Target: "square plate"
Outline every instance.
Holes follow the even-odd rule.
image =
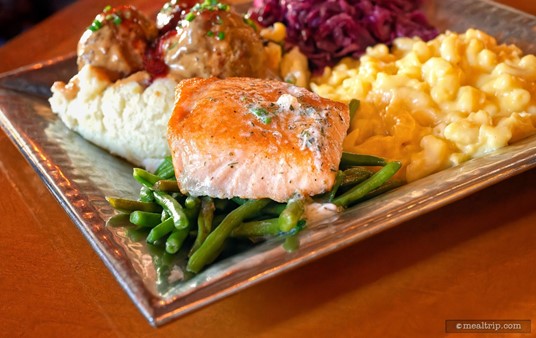
[[[478,190],[536,166],[536,135],[492,153],[411,183],[361,204],[337,215],[309,225],[300,235],[300,249],[290,254],[282,248],[280,240],[270,240],[244,250],[237,250],[196,276],[189,276],[183,272],[184,256],[179,254],[173,261],[150,250],[143,241],[133,241],[126,230],[106,227],[106,221],[115,213],[105,200],[106,195],[136,197],[139,189],[132,179],[132,165],[91,144],[67,128],[49,109],[50,84],[58,80],[66,81],[77,72],[74,54],[0,75],[0,124],[36,171],[143,314],[152,325],[158,326],[253,284],[330,253],[470,194]],[[536,53],[536,18],[490,1],[462,0],[437,0],[428,2],[426,9],[431,22],[442,30],[463,31],[474,26],[494,35],[499,41],[516,44],[527,53]]]

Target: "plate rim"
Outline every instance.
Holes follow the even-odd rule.
[[[50,173],[28,146],[24,136],[4,113],[0,101],[0,126],[22,154],[31,167],[35,170],[54,197],[60,204],[113,275],[151,325],[158,326],[168,323],[182,315],[195,310],[272,277],[306,264],[315,259],[332,253],[399,224],[465,197],[475,192],[536,167],[536,147],[525,151],[517,149],[523,145],[536,145],[536,134],[505,148],[481,158],[491,160],[490,156],[512,155],[511,149],[516,149],[517,159],[506,168],[498,168],[479,176],[472,176],[473,180],[460,183],[456,182],[447,193],[436,192],[441,198],[432,203],[426,202],[435,196],[415,200],[410,212],[407,208],[395,209],[404,216],[399,218],[386,215],[387,219],[376,219],[369,222],[384,222],[382,227],[367,226],[354,221],[350,226],[367,228],[356,232],[345,238],[340,238],[326,249],[305,255],[297,256],[300,258],[287,260],[285,264],[277,265],[277,269],[267,273],[256,274],[254,278],[233,286],[225,288],[212,297],[205,297],[190,304],[180,306],[177,299],[171,301],[152,295],[141,280],[132,279],[131,272],[126,279],[124,269],[117,266],[103,247],[95,240],[94,235],[77,213],[74,206],[64,199],[64,193],[57,181],[50,177]],[[57,66],[75,57],[74,52],[52,59],[17,68],[0,74],[0,91],[12,92],[22,97],[34,96],[34,93],[17,92],[1,85],[7,81],[40,71],[46,71],[51,67]],[[459,172],[475,161],[471,160],[460,165],[429,176],[421,180],[431,181],[448,173]],[[352,208],[349,213],[357,213],[372,204],[368,202]],[[514,11],[536,18],[526,13],[498,3],[492,3],[497,7],[502,7],[509,11]],[[412,187],[410,183],[390,193],[403,194]],[[484,3],[490,3],[490,0],[479,0]],[[276,245],[270,243],[277,252]],[[140,294],[143,298],[140,302]]]

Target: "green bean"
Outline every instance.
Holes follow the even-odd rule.
[[[234,209],[235,205],[231,200],[227,199],[213,199],[216,210],[223,211],[233,207]]]
[[[137,210],[130,213],[130,222],[138,226],[138,228],[151,228],[161,223],[161,213],[146,212]]]
[[[197,222],[197,218],[199,213],[199,209],[201,208],[196,208],[192,209],[184,208],[184,213],[186,216],[188,220],[189,224],[193,224]]]
[[[176,254],[181,248],[190,234],[197,236],[189,252],[189,260],[186,268],[187,272],[199,273],[208,264],[214,261],[223,250],[227,238],[232,237],[262,238],[281,235],[285,236],[285,250],[295,251],[300,244],[296,234],[305,226],[305,221],[301,219],[305,210],[305,201],[301,198],[293,198],[285,204],[272,201],[268,199],[252,200],[237,198],[227,200],[179,195],[178,183],[174,178],[173,164],[169,156],[160,165],[154,174],[139,168],[133,169],[133,177],[142,185],[139,196],[140,201],[111,197],[106,197],[111,206],[127,213],[114,216],[108,222],[109,226],[135,226],[127,228],[136,231],[136,236],[145,235],[147,243],[161,246],[169,254]],[[398,162],[387,162],[379,157],[346,153],[342,153],[341,166],[351,167],[337,173],[333,189],[327,196],[338,206],[346,207],[361,199],[372,197],[400,183],[396,181],[389,181],[400,167]],[[384,166],[374,174],[357,166]],[[337,197],[341,187],[360,182],[366,180]],[[349,109],[356,111],[358,107],[359,102]],[[197,221],[197,231],[190,228]]]
[[[107,221],[106,225],[112,227],[126,227],[133,226],[135,225],[131,223],[129,218],[130,218],[128,213],[121,213],[113,216]]]
[[[112,207],[120,211],[129,212],[135,211],[137,210],[151,212],[159,212],[163,209],[161,206],[155,203],[138,201],[127,199],[112,197],[107,196],[106,199]]]
[[[231,211],[218,227],[212,231],[194,254],[190,258],[187,265],[187,270],[191,272],[198,273],[205,265],[210,263],[215,260],[223,248],[224,243],[234,228],[236,227],[246,219],[256,214],[269,203],[270,199],[262,199],[258,200],[251,200]]]
[[[142,186],[140,189],[139,196],[138,200],[144,202],[154,202],[154,197],[151,189],[145,186]]]
[[[345,170],[344,171],[344,178],[341,183],[341,186],[355,185],[362,182],[367,179],[373,174],[371,171],[364,169],[360,167],[351,167]]]
[[[190,251],[189,256],[191,256],[201,245],[205,240],[208,235],[212,229],[212,224],[214,216],[215,206],[213,200],[209,197],[203,197],[201,200],[201,207],[197,222],[198,229],[195,241]]]
[[[155,244],[156,241],[171,233],[175,228],[174,223],[172,218],[170,217],[153,228],[152,228],[147,237],[146,240],[148,243]]]
[[[156,202],[163,207],[166,212],[170,214],[177,229],[183,229],[188,227],[189,221],[182,207],[177,200],[168,194],[160,191],[154,191],[154,194]]]
[[[284,203],[282,203],[270,202],[266,207],[262,209],[262,213],[268,215],[270,215],[279,216],[284,209],[285,209],[287,205]]]
[[[161,217],[160,218],[161,222],[167,219],[168,218],[172,217],[171,216],[164,208],[161,213]]]
[[[152,189],[155,190],[169,192],[180,192],[180,190],[177,181],[173,180],[159,180],[153,185]]]
[[[277,235],[281,233],[279,226],[279,218],[270,218],[272,219],[261,220],[242,223],[231,232],[231,237],[260,237],[273,236]]]
[[[169,254],[174,254],[178,252],[182,246],[189,233],[189,229],[187,227],[186,229],[174,230],[169,236],[166,241],[166,252],[171,253]]]
[[[187,208],[190,209],[194,209],[200,206],[201,202],[201,200],[197,197],[192,196],[188,196],[185,200],[184,204],[186,209]]]
[[[234,196],[231,200],[236,203],[236,204],[241,205],[245,204],[248,200],[243,198],[235,197]]]
[[[141,184],[149,188],[152,188],[154,184],[160,180],[160,177],[157,176],[143,169],[139,168],[134,168],[133,171],[133,177]]]
[[[341,159],[341,167],[360,166],[385,166],[387,162],[385,159],[379,157],[368,155],[364,155],[346,152],[343,152]]]
[[[201,203],[200,199],[196,197],[189,196],[185,199],[184,204],[185,206],[183,210],[188,219],[189,223],[189,224],[193,224],[197,222],[198,217],[201,205]]]
[[[400,180],[390,180],[381,186],[373,190],[363,197],[363,199],[368,199],[379,195],[396,188],[399,187],[404,184],[404,181]]]
[[[155,175],[161,178],[162,179],[170,179],[174,177],[175,175],[171,156],[167,156],[155,171]]]
[[[285,240],[283,244],[283,248],[288,252],[293,252],[300,248],[299,247],[300,244],[298,234],[294,234],[285,238]]]
[[[345,173],[339,170],[337,172],[333,186],[330,192],[329,192],[327,200],[330,202],[334,199],[337,192],[339,188],[342,184],[345,178]]]
[[[168,170],[163,170],[158,176],[163,179],[173,179],[175,176],[175,172],[173,167],[172,166],[167,169]]]
[[[296,227],[304,212],[305,202],[303,198],[293,198],[288,201],[287,206],[281,213],[279,217],[279,222],[278,220],[280,231],[287,232],[291,230]]]
[[[354,187],[342,195],[333,200],[333,203],[338,206],[347,207],[355,202],[370,192],[384,184],[387,181],[399,170],[401,166],[400,162],[389,162],[382,168],[373,175],[370,178]]]
[[[212,224],[212,228],[214,228],[218,226],[224,220],[227,215],[228,214],[215,214],[213,220]]]

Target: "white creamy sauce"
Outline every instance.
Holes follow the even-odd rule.
[[[314,202],[312,203],[306,204],[305,208],[304,217],[307,222],[313,222],[325,219],[338,214],[340,210],[335,204],[329,203],[318,203]]]
[[[290,111],[297,111],[301,108],[301,104],[295,96],[288,94],[282,94],[278,99],[276,103],[279,107],[279,111],[281,112]]]
[[[184,280],[184,273],[181,268],[177,265],[173,265],[173,266],[168,277],[167,283],[170,284],[175,283],[179,281]]]
[[[287,94],[282,94],[278,99],[276,103],[278,107],[278,113],[286,113],[294,115],[290,122],[301,130],[299,136],[299,146],[301,150],[309,149],[313,153],[315,161],[315,166],[320,169],[322,165],[322,155],[321,150],[324,146],[322,141],[323,139],[322,126],[327,119],[327,113],[324,109],[319,111],[313,107],[301,104],[298,98],[301,94],[299,88],[293,86],[288,89],[295,95]]]

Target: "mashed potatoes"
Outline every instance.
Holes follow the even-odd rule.
[[[344,102],[355,98],[361,100],[361,106],[352,122],[344,147],[346,151],[382,156],[392,160],[401,160],[404,165],[402,172],[407,180],[411,181],[489,152],[536,132],[536,56],[523,54],[517,47],[510,45],[498,45],[494,38],[478,30],[471,29],[463,34],[448,32],[427,43],[418,39],[400,38],[395,40],[392,52],[384,44],[368,48],[367,53],[359,61],[346,59],[332,69],[327,69],[323,76],[314,79],[310,87],[321,96]]]
[[[49,101],[53,112],[57,113],[66,126],[75,131],[88,140],[141,167],[146,159],[155,158],[163,158],[170,153],[167,143],[166,134],[167,124],[173,108],[176,81],[170,78],[159,78],[150,84],[150,75],[143,71],[134,74],[126,78],[113,82],[102,70],[86,64],[67,84],[57,81],[52,88],[53,94]]]

